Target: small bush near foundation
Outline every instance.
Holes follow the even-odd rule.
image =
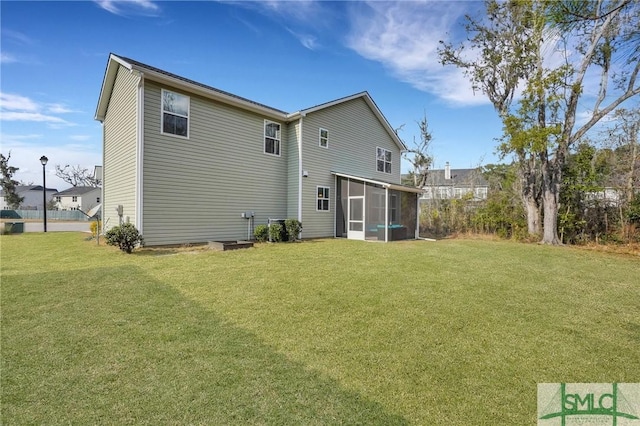
[[[296,219],[286,219],[284,223],[285,227],[288,237],[288,241],[294,241],[298,240],[298,237],[302,229],[302,223]]]
[[[266,242],[268,239],[268,234],[269,230],[267,225],[257,225],[254,230],[254,237],[256,241],[261,242]]]
[[[269,228],[270,240],[270,241],[275,242],[280,242],[284,241],[285,237],[284,232],[284,226],[279,223],[272,223]]]
[[[133,249],[144,242],[142,236],[133,224],[125,223],[119,226],[115,226],[105,233],[105,237],[108,245],[118,246],[123,251],[127,253],[132,253]]]

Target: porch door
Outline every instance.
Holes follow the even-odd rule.
[[[364,196],[357,196],[355,197],[349,197],[348,206],[348,227],[347,238],[352,239],[365,240],[364,217]]]

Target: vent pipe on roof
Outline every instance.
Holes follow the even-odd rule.
[[[445,178],[446,180],[450,180],[451,178],[451,173],[450,166],[449,162],[446,162],[445,165]]]

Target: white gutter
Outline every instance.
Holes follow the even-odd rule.
[[[370,179],[341,173],[335,172],[331,172],[332,174],[337,176],[374,184],[379,185],[385,188],[396,190],[404,192],[411,192],[420,194],[425,193],[423,189],[411,187]]]

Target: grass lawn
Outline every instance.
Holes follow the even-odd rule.
[[[76,232],[1,236],[1,424],[314,424],[523,425],[536,423],[536,384],[544,382],[640,382],[640,260],[632,257],[574,249],[476,240],[418,241],[383,244],[329,239],[292,244],[260,245],[253,249],[223,252],[166,250],[145,250],[129,255],[87,240]]]

